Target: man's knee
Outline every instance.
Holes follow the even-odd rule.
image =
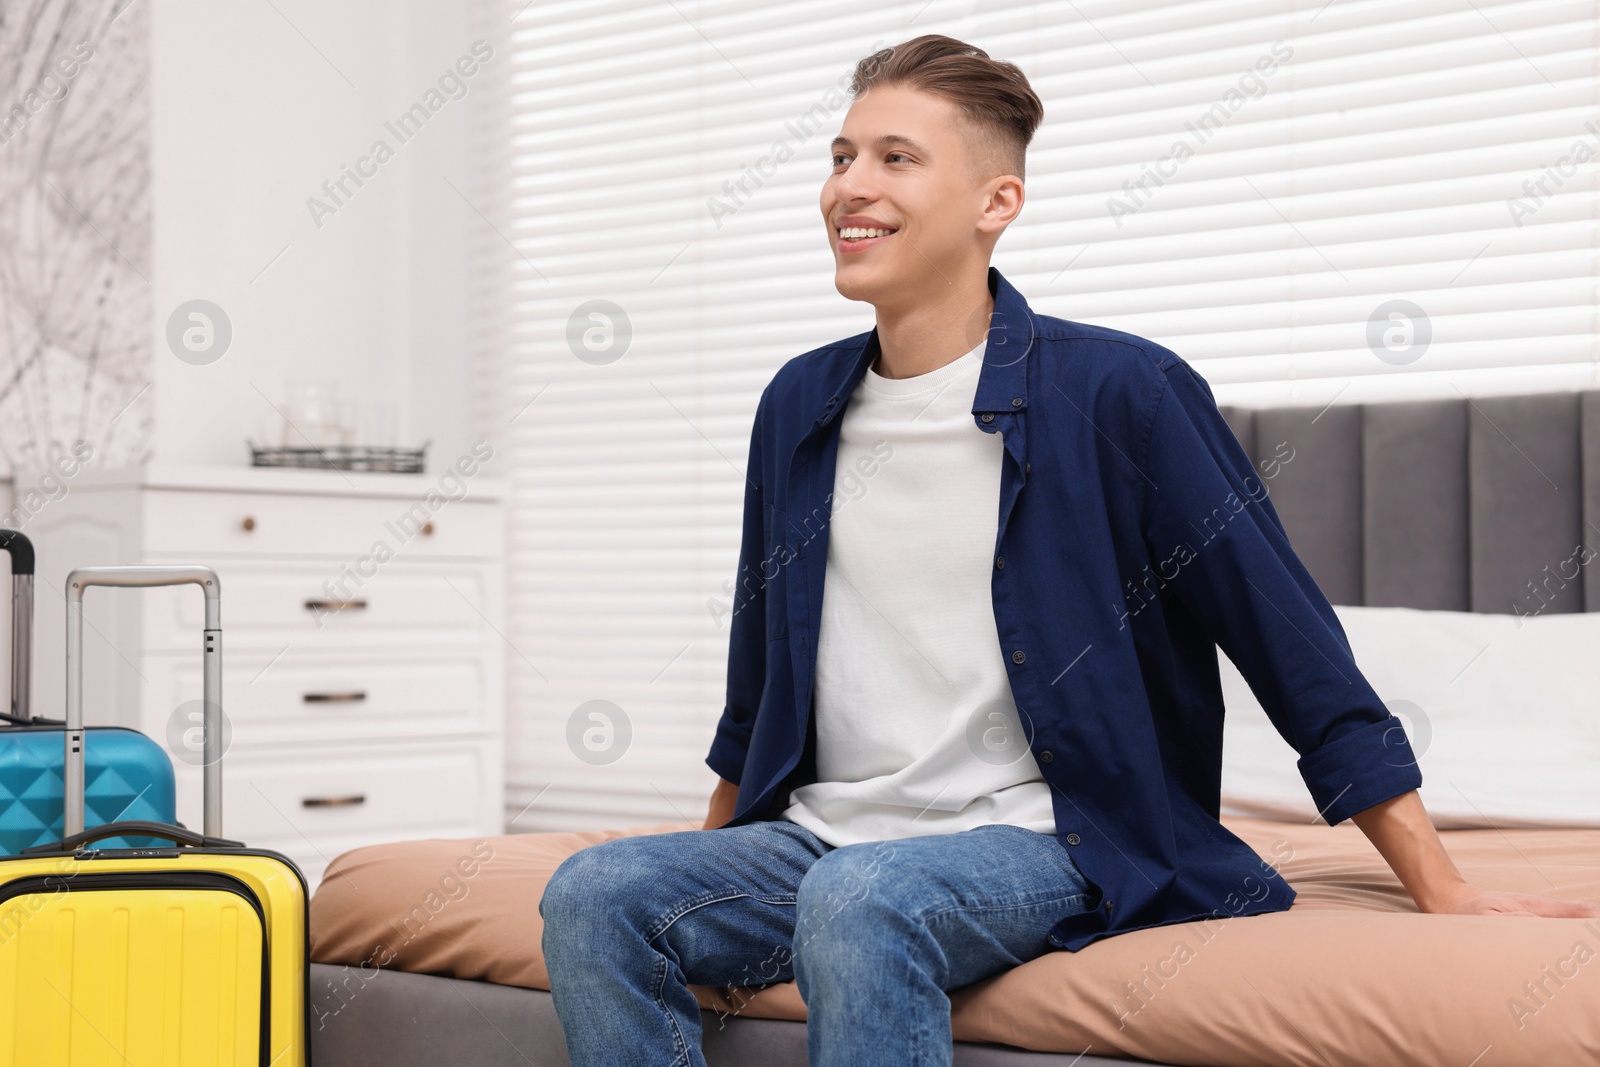
[[[853,919],[900,908],[905,904],[892,868],[895,848],[892,842],[884,841],[837,848],[817,859],[802,878],[797,889],[797,942],[806,928],[808,933],[820,932],[825,926],[839,930]]]
[[[635,868],[608,846],[619,844],[629,839],[616,839],[588,846],[566,857],[551,874],[537,909],[548,925],[554,919],[571,921],[618,892],[627,892],[629,879]]]
[[[548,920],[557,915],[572,919],[618,909],[627,904],[639,905],[661,897],[674,880],[668,875],[676,871],[696,869],[700,861],[693,853],[684,851],[682,841],[668,840],[679,835],[633,835],[592,844],[568,856],[553,870],[539,904],[540,914]]]

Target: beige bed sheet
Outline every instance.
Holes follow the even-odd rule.
[[[1059,950],[952,993],[952,1027],[956,1040],[999,1042],[1034,1050],[1138,1057],[1174,1064],[1237,1067],[1438,1067],[1558,1067],[1600,1063],[1600,920],[1427,915],[1419,913],[1386,864],[1353,822],[1331,827],[1229,817],[1223,822],[1284,874],[1299,894],[1288,912],[1177,924],[1119,934],[1074,953]],[[358,848],[335,859],[311,902],[312,960],[364,970],[377,966],[548,990],[537,901],[556,865],[582,847],[617,837],[692,829],[699,823],[680,822],[618,830],[415,841]],[[1465,876],[1480,887],[1600,901],[1600,830],[1444,830],[1445,846]],[[805,1007],[792,980],[762,988],[692,986],[713,1027],[725,1015],[804,1020]]]

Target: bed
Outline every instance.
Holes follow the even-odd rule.
[[[1363,671],[1407,727],[1424,774],[1423,797],[1457,866],[1475,885],[1600,902],[1600,682],[1588,650],[1600,646],[1600,579],[1588,564],[1600,542],[1600,390],[1422,401],[1223,410],[1241,443],[1254,458],[1297,551],[1338,611]],[[1298,890],[1290,911],[1131,931],[1073,953],[1054,952],[951,994],[956,1065],[991,1067],[1143,1064],[1269,1067],[1355,1063],[1497,1067],[1600,1062],[1600,919],[1422,915],[1353,822],[1330,827],[1317,818],[1283,743],[1223,657],[1227,720],[1222,820]],[[311,902],[313,1059],[321,1067],[450,1063],[566,1065],[540,952],[539,894],[555,866],[578,849],[618,836],[692,829],[696,822],[674,822],[612,830],[407,842],[358,848],[335,859]],[[756,988],[698,988],[707,1060],[717,1066],[804,1067],[805,1008],[792,981]]]

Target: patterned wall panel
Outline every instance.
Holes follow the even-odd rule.
[[[73,454],[104,466],[137,463],[146,457],[150,444],[151,237],[148,3],[21,0],[0,4],[0,476],[62,463]],[[17,485],[19,501],[32,486]]]

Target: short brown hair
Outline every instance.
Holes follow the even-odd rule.
[[[991,59],[982,48],[945,36],[931,33],[876,52],[858,61],[850,85],[851,94],[860,96],[875,86],[903,86],[938,95],[955,103],[989,148],[1021,179],[1024,175],[1026,149],[1043,118],[1043,105],[1022,70],[1013,63]]]

